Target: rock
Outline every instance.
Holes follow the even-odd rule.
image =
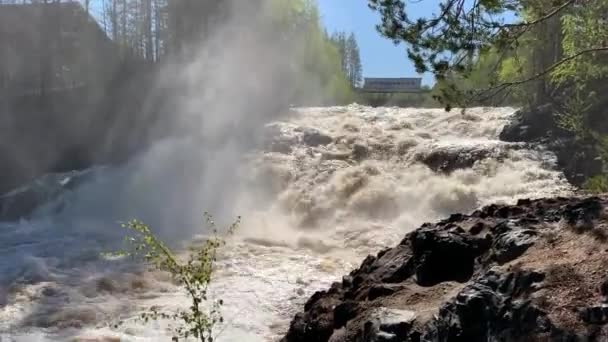
[[[601,283],[600,288],[600,292],[607,300],[608,298],[608,277]]]
[[[390,309],[382,307],[372,312],[370,319],[364,324],[365,328],[361,333],[361,341],[378,342],[393,342],[404,341],[408,336],[409,331],[413,324],[416,318],[416,312],[405,310]]]
[[[95,173],[94,169],[79,171],[73,171],[64,173],[48,174],[32,182],[10,192],[4,195],[0,196],[0,221],[14,221],[23,218],[27,218],[39,207],[57,198],[67,191],[72,190],[87,181],[91,180]]]
[[[514,119],[509,124],[505,126],[500,134],[500,139],[504,141],[514,142],[531,141],[545,137],[550,131],[552,135],[563,135],[568,133],[559,128],[554,116],[555,110],[551,104],[546,104],[535,108],[528,108],[520,110],[514,115]]]
[[[311,147],[316,147],[322,145],[326,145],[330,144],[333,140],[330,136],[326,135],[315,129],[309,128],[303,128],[302,131],[302,142],[307,145]]]
[[[390,284],[386,284],[378,284],[371,287],[368,292],[368,300],[372,301],[380,297],[389,296],[403,289],[404,287],[400,285]]]
[[[359,161],[365,159],[368,155],[369,154],[369,150],[367,146],[359,144],[354,144],[352,152],[352,155],[353,159]]]
[[[419,285],[426,286],[432,286],[445,281],[454,281],[465,282],[473,275],[475,258],[487,250],[490,246],[489,241],[481,238],[474,237],[467,233],[458,231],[445,231],[437,229],[426,229],[422,228],[414,232],[411,237],[412,241],[412,247],[417,266],[416,267],[416,280]]]
[[[582,142],[572,133],[560,128],[555,119],[555,109],[552,105],[548,104],[534,108],[523,109],[517,112],[511,122],[505,126],[500,134],[500,139],[509,142],[541,143],[557,156],[557,167],[562,170],[568,181],[575,185],[582,185],[585,180],[592,176],[602,173],[602,164],[597,150],[589,143]]]
[[[285,338],[286,341],[316,342],[327,341],[333,333],[334,329],[334,309],[340,302],[332,296],[328,296],[329,292],[317,292],[309,300],[305,306],[307,312],[297,314],[295,318],[291,322],[289,330]]]
[[[604,324],[608,323],[608,304],[603,304],[594,306],[582,309],[580,312],[580,318],[585,322],[589,324],[597,325]]]
[[[338,329],[346,325],[348,321],[356,317],[362,310],[361,306],[358,302],[350,300],[351,301],[346,301],[336,306],[334,310],[334,316],[333,321],[334,323],[334,327]]]
[[[506,151],[501,148],[493,147],[463,146],[455,148],[452,146],[442,147],[434,147],[430,152],[416,155],[416,160],[424,164],[434,171],[449,174],[456,170],[470,168],[478,161],[491,157],[500,158],[505,155]]]
[[[499,263],[505,263],[515,259],[523,254],[528,248],[534,244],[537,239],[537,233],[533,230],[520,227],[512,222],[506,221],[498,225],[494,230],[501,232],[494,240],[492,248],[494,251],[494,256]]]
[[[592,221],[600,217],[600,215],[603,209],[603,205],[601,204],[599,198],[595,197],[591,197],[573,205],[566,206],[563,217],[568,224],[571,225],[585,224],[592,225]]]
[[[398,283],[409,277],[414,273],[413,262],[411,247],[408,245],[400,245],[384,254],[373,262],[365,271],[369,272],[373,271],[382,282],[387,283]]]
[[[474,236],[480,234],[486,227],[486,225],[482,222],[477,222],[469,229],[469,233]]]
[[[398,245],[367,257],[358,268],[326,291],[316,292],[306,304],[303,311],[295,316],[283,341],[383,341],[550,341],[608,341],[608,281],[598,276],[605,271],[605,262],[608,258],[608,248],[603,240],[595,240],[591,234],[578,236],[573,230],[558,223],[562,220],[569,222],[592,221],[604,226],[608,222],[602,215],[608,196],[583,198],[555,198],[519,201],[516,205],[489,205],[469,215],[457,214],[433,224],[427,223],[405,236]],[[583,273],[572,278],[577,268]]]
[[[48,200],[44,193],[40,193],[34,190],[25,189],[22,191],[8,194],[4,196],[0,197],[0,220],[5,221],[14,221],[26,217],[36,208]]]
[[[334,333],[333,333],[328,341],[329,342],[347,342],[346,329],[342,328],[334,331]]]
[[[546,314],[532,306],[529,301],[518,299],[529,290],[529,283],[533,283],[539,279],[536,274],[526,272],[503,274],[496,270],[491,270],[460,291],[456,297],[441,307],[437,316],[427,325],[423,335],[423,341],[484,341],[493,340],[512,341],[521,340],[522,337],[545,333],[551,330],[551,325],[547,318]]]

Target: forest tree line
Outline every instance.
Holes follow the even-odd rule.
[[[85,11],[93,18],[113,41],[121,46],[124,52],[149,61],[158,61],[171,52],[175,52],[184,46],[187,41],[194,39],[201,33],[222,19],[222,15],[227,13],[228,1],[172,0],[26,0],[0,0],[0,5],[26,5],[30,4],[51,6],[61,3],[79,2]]]
[[[207,0],[79,0],[81,7],[113,43],[117,59],[128,62],[127,71],[143,64],[152,65],[176,58],[195,54],[194,47],[205,39],[227,19],[235,2]],[[248,0],[247,6],[266,6],[272,9],[270,14],[274,32],[284,33],[276,39],[292,40],[300,46],[293,62],[305,71],[300,87],[306,86],[323,89],[326,102],[330,99],[337,103],[346,103],[354,100],[353,88],[362,85],[362,68],[358,44],[354,35],[341,32],[330,34],[323,28],[315,0]],[[92,43],[82,45],[78,66],[63,67],[60,60],[63,56],[53,58],[53,53],[45,51],[51,48],[40,41],[40,68],[41,80],[44,75],[64,74],[66,69],[78,69],[85,73],[91,59],[83,57],[88,54],[99,55]],[[43,8],[41,21],[46,21],[47,32],[39,32],[44,41],[60,40],[62,35],[59,20]],[[74,2],[67,0],[0,0],[0,5],[29,5],[52,6]],[[94,81],[108,77],[106,72],[100,72],[107,75],[85,77]],[[41,86],[52,82],[40,81]],[[122,66],[119,72],[124,73],[126,68]]]

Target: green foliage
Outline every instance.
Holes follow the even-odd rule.
[[[351,33],[346,40],[346,34],[339,35],[337,40],[332,39],[337,46],[342,55],[342,68],[352,87],[359,87],[363,81],[362,76],[362,68],[358,44],[354,33]]]
[[[584,189],[593,193],[603,193],[608,192],[608,175],[604,174],[602,174],[589,178],[583,185]]]
[[[504,32],[499,29],[500,21],[497,15],[515,9],[516,5],[508,1],[477,1],[471,6],[465,6],[464,1],[454,0],[441,1],[436,15],[429,18],[411,18],[408,14],[405,1],[397,0],[369,0],[370,7],[380,13],[382,21],[378,28],[381,34],[397,42],[405,42],[408,46],[408,56],[415,66],[419,73],[428,72],[433,72],[438,80],[442,80],[452,71],[461,69],[466,67],[466,59],[470,54],[490,48],[496,44],[507,45],[509,36],[499,33]]]
[[[513,82],[524,78],[530,67],[528,58],[523,58],[518,54],[504,59],[500,61],[498,72],[498,82]],[[508,101],[509,104],[522,105],[529,104],[534,101],[533,93],[530,89],[530,85],[524,85],[512,88]]]
[[[561,17],[562,37],[562,41],[561,46],[565,57],[573,56],[584,50],[598,47],[608,40],[608,30],[603,13],[608,9],[608,1],[604,0],[590,1],[583,6],[577,6]],[[551,74],[552,81],[559,85],[573,82],[580,86],[590,80],[605,77],[608,72],[608,66],[605,61],[599,58],[597,53],[588,53],[569,61],[558,66]]]
[[[203,342],[212,342],[216,336],[213,335],[214,327],[223,321],[220,309],[223,304],[222,300],[211,300],[208,295],[208,287],[211,282],[218,251],[226,242],[219,237],[214,222],[209,214],[205,212],[205,217],[213,235],[192,253],[185,262],[181,262],[179,258],[160,240],[155,236],[147,225],[137,220],[131,220],[122,226],[133,234],[125,239],[130,247],[127,251],[115,253],[117,255],[129,256],[141,259],[156,270],[169,273],[174,281],[184,289],[190,301],[189,309],[171,313],[161,312],[155,307],[141,314],[140,318],[145,321],[161,319],[169,319],[179,322],[173,332],[173,340],[186,339],[190,337],[195,338]],[[233,233],[240,223],[240,217],[228,229],[229,234]]]
[[[271,16],[277,31],[283,33],[283,39],[296,43],[290,52],[292,68],[297,74],[296,83],[291,96],[291,102],[310,104],[314,102],[324,103],[345,103],[351,101],[354,96],[347,73],[343,69],[343,58],[338,46],[330,38],[322,27],[316,2],[312,0],[269,0]]]
[[[556,87],[568,89],[570,95],[563,103],[562,109],[557,116],[560,126],[574,133],[581,139],[592,138],[597,135],[591,125],[589,116],[594,114],[594,108],[598,103],[598,97],[596,91],[596,84],[608,77],[608,66],[605,59],[595,53],[589,53],[580,56],[558,66],[551,74],[551,80]],[[608,29],[603,14],[608,8],[608,2],[604,0],[595,0],[583,6],[579,6],[572,9],[561,18],[562,30],[562,49],[565,57],[575,56],[581,51],[597,47],[604,42],[608,41]]]
[[[501,82],[510,80],[520,73],[520,68],[516,63],[518,58],[506,58],[495,49],[490,49],[469,57],[463,72],[458,72],[452,71],[446,74],[445,77],[437,82],[433,90],[433,95],[437,100],[446,104],[455,105],[463,107],[474,105],[497,105],[514,104],[520,100],[518,93],[506,93],[500,97],[493,97],[485,99],[471,97],[467,97],[474,93],[477,89],[482,89],[491,87]]]

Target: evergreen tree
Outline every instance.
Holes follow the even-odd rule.
[[[359,49],[357,41],[354,33],[351,33],[349,37],[347,42],[348,58],[349,81],[353,87],[357,87],[361,85],[362,79],[362,68]]]
[[[347,36],[346,32],[336,32],[331,36],[331,41],[336,47],[340,55],[341,67],[343,73],[350,83],[351,87],[357,87],[361,85],[362,79],[362,68],[359,48],[354,32]]]

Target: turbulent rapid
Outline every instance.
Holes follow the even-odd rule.
[[[124,260],[104,259],[101,253],[119,248],[125,232],[117,222],[141,217],[176,249],[196,245],[205,233],[202,211],[217,213],[220,222],[228,222],[238,214],[244,221],[223,251],[212,288],[213,296],[223,299],[225,324],[218,329],[220,341],[273,341],[286,332],[290,318],[314,291],[325,288],[358,265],[366,255],[398,243],[405,233],[427,222],[458,212],[468,212],[488,203],[514,203],[517,199],[566,195],[573,192],[561,173],[555,169],[555,156],[542,147],[498,141],[498,135],[515,110],[511,108],[477,108],[447,113],[440,109],[373,108],[354,105],[343,107],[293,109],[288,116],[264,126],[258,148],[237,154],[228,143],[208,152],[202,139],[191,138],[164,140],[125,165],[50,176],[1,198],[3,215],[16,207],[15,200],[35,187],[43,200],[28,217],[0,223],[0,341],[61,341],[72,338],[131,341],[169,341],[169,321],[143,323],[136,318],[144,310],[154,305],[169,310],[188,305],[184,295],[165,275],[147,271]]]

